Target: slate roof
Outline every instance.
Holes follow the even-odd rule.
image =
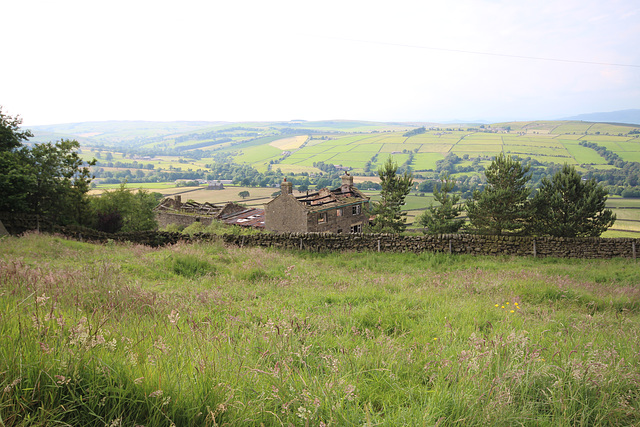
[[[236,225],[246,227],[261,228],[262,230],[265,226],[265,213],[264,209],[254,208],[248,208],[244,210],[227,214],[222,214],[217,218],[228,225]]]
[[[313,193],[301,196],[296,196],[295,199],[302,204],[309,211],[319,211],[362,203],[363,202],[368,202],[369,198],[362,194],[359,190],[352,186],[348,186],[343,192],[343,186],[332,190],[325,188]]]

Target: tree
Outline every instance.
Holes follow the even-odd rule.
[[[383,232],[400,233],[404,231],[406,227],[405,219],[406,213],[401,211],[403,205],[406,197],[409,193],[413,184],[413,178],[410,173],[405,172],[401,175],[397,175],[398,165],[389,157],[386,162],[378,171],[381,188],[381,200],[373,205],[372,213],[375,215],[371,230],[375,232]]]
[[[533,205],[535,209],[534,226],[534,231],[540,234],[561,237],[597,237],[614,224],[616,217],[610,209],[604,209],[607,198],[607,191],[593,179],[583,181],[580,175],[573,166],[565,164],[562,169],[554,174],[551,180],[546,177],[542,179],[540,187],[533,199]]]
[[[94,213],[93,222],[93,226],[100,231],[113,232],[121,231],[126,232],[150,230],[157,228],[157,224],[153,210],[157,203],[157,199],[154,193],[150,193],[144,190],[139,190],[136,192],[126,188],[126,183],[122,183],[118,189],[104,192],[101,196],[90,197],[91,206]]]
[[[238,195],[244,199],[247,197],[251,196],[250,195],[249,191],[244,190],[244,191],[239,192]]]
[[[46,217],[59,224],[81,223],[86,219],[87,209],[86,195],[91,180],[89,168],[94,162],[85,163],[78,155],[79,143],[75,141],[63,140],[56,143],[35,144],[30,148],[22,145],[32,134],[28,131],[21,131],[19,127],[21,121],[20,117],[12,118],[6,115],[0,109],[0,195],[0,211],[10,212],[14,214],[34,214]]]
[[[471,198],[466,203],[466,208],[470,222],[469,230],[481,234],[490,234],[521,233],[527,230],[530,223],[532,214],[530,201],[528,200],[531,190],[526,185],[530,178],[528,174],[530,166],[523,166],[520,162],[500,153],[493,161],[485,172],[487,183],[482,191],[475,190]]]
[[[74,140],[62,140],[54,143],[35,144],[30,150],[23,147],[24,159],[30,168],[33,179],[31,187],[27,197],[31,212],[41,216],[46,216],[58,224],[81,223],[86,218],[88,204],[85,196],[90,187],[91,178],[89,169],[75,151],[79,148],[79,143]]]
[[[19,148],[23,145],[23,141],[27,141],[29,137],[33,137],[33,134],[29,130],[23,131],[20,130],[20,126],[23,120],[18,116],[14,118],[3,113],[0,105],[0,152],[4,152],[13,150]]]
[[[460,199],[460,195],[452,195],[448,194],[454,189],[456,182],[448,174],[444,174],[441,180],[440,190],[437,185],[433,187],[433,194],[436,201],[441,205],[437,207],[431,205],[425,213],[418,218],[419,224],[426,228],[425,233],[432,234],[440,234],[457,233],[464,224],[464,219],[455,219],[460,215],[462,208],[459,204]]]

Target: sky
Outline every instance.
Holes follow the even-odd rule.
[[[488,0],[308,1],[120,0],[97,2],[82,0],[20,0],[3,4],[4,53],[0,74],[0,105],[5,114],[22,116],[24,126],[109,120],[192,121],[347,120],[439,122],[484,120],[489,121],[553,119],[584,113],[640,108],[640,3],[636,0]]]

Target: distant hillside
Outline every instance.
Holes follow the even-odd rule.
[[[632,124],[636,124],[640,125],[640,109],[629,109],[627,110],[623,110],[608,112],[601,112],[582,114],[576,116],[568,117],[562,120],[576,120],[594,122],[617,123]]]
[[[232,130],[237,131],[244,129],[254,132],[303,132],[314,133],[314,131],[329,133],[364,132],[405,131],[417,126],[410,124],[339,120],[313,121],[294,120],[278,122],[234,122],[181,121],[169,122],[130,121],[117,121],[89,122],[33,126],[27,127],[33,132],[34,137],[30,138],[30,142],[46,142],[64,139],[76,139],[84,145],[100,146],[137,147],[161,144],[167,139],[174,140],[178,138],[200,140],[215,133],[227,133]]]
[[[140,143],[150,138],[155,138],[209,129],[226,124],[226,122],[186,121],[162,122],[139,121],[105,121],[101,122],[89,122],[33,126],[28,127],[35,136],[29,140],[35,142],[46,142],[63,138],[72,138],[82,142],[90,142],[108,145],[133,144]]]

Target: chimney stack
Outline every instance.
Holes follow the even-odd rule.
[[[293,188],[293,186],[291,182],[287,182],[286,176],[281,184],[281,194],[292,194]]]
[[[351,191],[351,187],[353,186],[353,177],[350,175],[345,170],[345,176],[344,174],[341,178],[342,181],[341,190],[342,193],[347,193]]]
[[[181,195],[176,195],[174,196],[175,204],[174,202],[175,206],[176,209],[180,209],[182,204],[181,201]]]

